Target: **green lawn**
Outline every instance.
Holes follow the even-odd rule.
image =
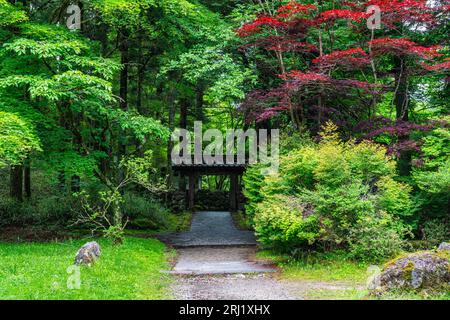
[[[81,267],[80,272],[81,284],[79,289],[68,289],[67,282],[69,275],[66,270],[73,262],[76,250],[88,240],[67,241],[58,243],[0,243],[0,299],[159,299],[170,298],[167,290],[171,280],[166,274],[160,273],[160,270],[169,270],[168,255],[165,246],[157,240],[127,237],[122,246],[114,246],[104,239],[96,240],[100,243],[102,250],[102,256],[93,267]]]
[[[269,251],[259,251],[257,257],[264,259],[269,259],[275,261],[282,270],[282,278],[296,280],[294,279],[325,281],[342,281],[350,283],[360,284],[364,283],[367,278],[367,269],[369,265],[365,263],[352,261],[346,257],[345,252],[335,252],[324,254],[310,254],[298,259],[293,259],[286,255],[282,255]]]
[[[281,268],[281,278],[286,280],[297,281],[310,281],[323,283],[338,284],[344,285],[347,289],[313,289],[308,291],[305,296],[307,299],[320,300],[333,300],[378,299],[368,295],[366,285],[370,272],[368,268],[370,264],[361,262],[357,262],[349,259],[344,251],[340,251],[325,253],[314,253],[295,259],[286,255],[281,254],[271,251],[265,250],[257,253],[257,257],[261,259],[268,259],[273,261]],[[383,295],[382,299],[389,300],[422,300],[427,299],[450,300],[450,293],[446,293],[430,295],[423,293],[418,294],[402,292]]]

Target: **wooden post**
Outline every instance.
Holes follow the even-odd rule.
[[[231,174],[230,177],[230,197],[229,195],[230,201],[230,209],[231,211],[235,211],[237,208],[237,177],[235,174]]]
[[[189,181],[188,200],[188,207],[190,210],[194,209],[195,190],[195,175],[191,174],[190,176],[189,174]]]

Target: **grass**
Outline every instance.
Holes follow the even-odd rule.
[[[169,226],[167,230],[169,232],[177,232],[188,231],[190,228],[193,214],[189,211],[185,211],[180,213],[175,214],[171,214],[169,217]]]
[[[355,288],[350,288],[352,289],[337,290],[325,289],[321,289],[309,290],[306,295],[306,299],[313,300],[358,300],[367,299],[368,291]]]
[[[192,217],[192,212],[186,211],[181,213],[173,214],[168,215],[168,224],[166,228],[157,230],[151,229],[125,229],[125,234],[131,236],[153,235],[163,233],[167,233],[188,231],[190,229]]]
[[[364,299],[367,295],[367,290],[365,290],[365,285],[368,277],[367,272],[368,264],[354,261],[348,258],[345,252],[340,251],[325,253],[308,253],[294,259],[288,255],[279,254],[272,251],[261,251],[256,254],[260,259],[268,259],[273,261],[282,269],[281,278],[290,281],[299,281],[316,282],[322,284],[336,284],[336,289],[322,288],[307,289],[303,294],[303,298],[315,300],[344,300]]]
[[[160,299],[169,298],[167,289],[171,279],[166,274],[160,273],[160,270],[168,270],[167,253],[164,245],[157,240],[127,237],[122,246],[114,246],[106,240],[101,239],[97,240],[102,247],[102,255],[95,265],[88,267],[83,266],[80,270],[81,284],[80,289],[68,289],[67,282],[70,276],[67,272],[67,268],[73,264],[75,254],[80,246],[86,242],[82,240],[60,242],[38,243],[0,243],[0,299]]]
[[[450,292],[446,293],[437,294],[398,292],[386,294],[381,297],[377,297],[369,296],[366,288],[366,284],[369,276],[368,269],[370,264],[361,262],[357,262],[349,259],[344,251],[339,251],[324,253],[309,253],[295,259],[289,256],[266,250],[257,253],[257,257],[261,259],[268,259],[274,261],[281,269],[281,278],[286,280],[297,281],[314,281],[322,283],[339,284],[336,288],[343,287],[342,289],[310,289],[305,293],[305,298],[316,300],[349,300],[372,299],[395,300],[450,300]]]
[[[340,251],[328,253],[311,253],[295,260],[287,255],[278,254],[271,251],[261,251],[256,255],[260,258],[273,260],[282,270],[282,278],[294,280],[297,279],[323,281],[341,281],[360,284],[365,282],[367,278],[367,269],[369,265],[365,263],[353,261],[347,258],[345,252]]]

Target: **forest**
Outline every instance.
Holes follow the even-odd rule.
[[[239,228],[252,231],[256,237],[261,256],[281,259],[291,273],[300,274],[311,255],[317,261],[337,259],[362,270],[369,264],[380,264],[400,255],[437,248],[450,240],[450,59],[449,32],[450,3],[446,0],[213,0],[0,0],[0,259],[0,274],[14,271],[26,278],[28,272],[33,278],[28,292],[21,294],[13,277],[0,279],[0,299],[45,299],[54,294],[63,299],[134,299],[130,289],[123,289],[120,276],[111,275],[108,295],[93,282],[75,293],[56,288],[39,289],[42,281],[48,281],[37,266],[28,271],[25,254],[40,260],[40,253],[66,259],[55,261],[51,272],[65,274],[66,265],[86,237],[98,239],[112,259],[87,271],[89,277],[101,277],[102,270],[120,270],[117,260],[132,256],[138,261],[129,270],[150,275],[155,288],[134,288],[148,299],[168,298],[163,288],[170,279],[157,277],[157,270],[168,268],[168,249],[151,235],[187,230],[192,215],[185,202],[187,180],[172,171],[173,132],[178,129],[194,130],[194,122],[201,121],[204,130],[279,129],[279,170],[276,174],[262,175],[263,163],[250,164],[240,180],[242,204],[232,216]],[[228,191],[233,182],[226,176],[201,176],[195,209],[227,211]],[[152,250],[151,263],[142,262],[143,251]],[[51,247],[56,240],[68,247]],[[128,285],[139,279],[129,274]],[[22,254],[16,261],[15,252]]]

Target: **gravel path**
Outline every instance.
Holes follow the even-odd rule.
[[[249,231],[239,231],[234,225],[229,212],[207,212],[199,212],[194,214],[190,231],[181,233],[161,236],[159,238],[177,248],[178,256],[177,261],[170,273],[176,277],[172,287],[174,299],[197,300],[221,299],[234,300],[243,300],[247,299],[262,300],[281,300],[304,299],[310,290],[340,290],[349,289],[348,285],[336,283],[325,283],[314,281],[290,281],[277,279],[276,267],[255,259],[256,247],[256,241],[253,233]]]
[[[164,235],[158,236],[161,240],[170,244],[175,247],[209,246],[220,246],[243,245],[256,245],[256,240],[252,231],[243,231],[239,230],[234,226],[230,212],[203,211],[194,214],[190,231],[186,232]]]
[[[346,283],[336,282],[331,283],[307,280],[299,281],[293,281],[277,279],[277,275],[264,273],[259,274],[236,274],[224,275],[182,276],[178,276],[176,281],[172,287],[174,298],[180,300],[282,300],[306,300],[311,292],[325,290],[337,290],[362,289],[361,286],[354,286]]]
[[[274,279],[263,274],[254,275],[234,274],[233,275],[217,276],[201,276],[179,277],[173,287],[173,291],[176,299],[185,300],[243,300],[247,299],[260,300],[291,300],[296,299],[294,295],[290,294],[284,284]]]
[[[194,275],[209,274],[251,273],[268,272],[275,272],[276,270],[273,266],[255,259],[255,247],[233,247],[194,247],[179,249],[177,262],[171,273],[176,274],[190,274]]]

